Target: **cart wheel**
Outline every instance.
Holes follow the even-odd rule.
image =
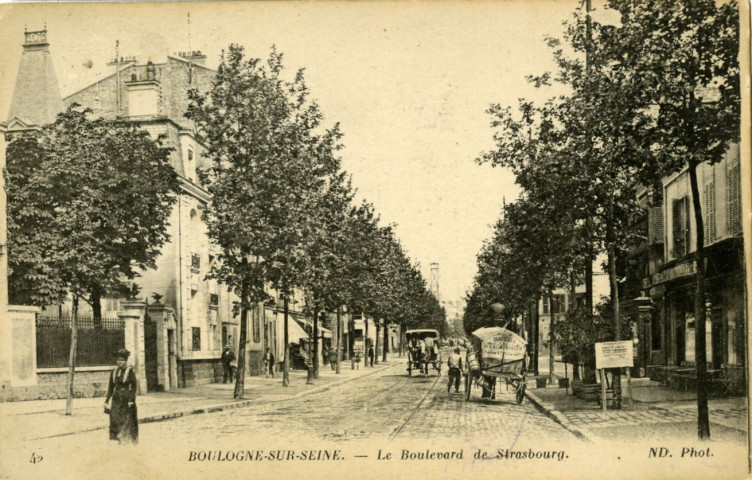
[[[471,383],[471,379],[470,375],[466,375],[465,378],[465,391],[466,401],[469,401],[470,397]]]
[[[526,390],[526,386],[525,382],[520,382],[520,383],[517,388],[516,395],[516,400],[518,404],[521,404],[524,398],[525,390]]]

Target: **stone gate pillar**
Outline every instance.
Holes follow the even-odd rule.
[[[122,310],[118,312],[118,316],[125,321],[125,348],[131,352],[130,363],[133,367],[136,373],[139,386],[139,393],[143,394],[147,393],[147,384],[145,368],[144,325],[144,320],[146,309],[146,303],[142,301],[125,301],[120,303]]]
[[[176,331],[176,322],[173,308],[169,306],[159,303],[148,304],[149,317],[156,325],[156,337],[157,379],[159,385],[161,385],[164,391],[169,391],[171,385],[177,385],[177,376],[174,367],[172,373],[174,378],[170,379],[170,348],[168,330]],[[171,350],[175,351],[177,345],[173,345]]]
[[[0,345],[2,346],[0,354],[0,379],[3,389],[19,386],[32,386],[37,384],[36,333],[36,314],[40,310],[36,307],[9,305],[0,317]]]

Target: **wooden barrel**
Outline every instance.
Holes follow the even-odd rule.
[[[467,357],[467,361],[468,367],[471,372],[476,372],[480,371],[480,366],[478,360],[477,360],[475,352],[468,352]]]

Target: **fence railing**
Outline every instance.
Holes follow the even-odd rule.
[[[109,318],[95,319],[91,317],[78,317],[77,322],[77,343],[76,366],[89,366],[114,365],[116,351],[125,347],[125,321],[118,318]],[[72,317],[50,317],[38,316],[36,320],[37,350],[37,368],[56,368],[69,366],[69,357]]]

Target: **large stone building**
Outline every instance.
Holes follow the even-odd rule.
[[[168,230],[171,240],[163,249],[157,261],[157,269],[145,272],[138,281],[143,296],[156,298],[167,307],[167,319],[174,319],[173,323],[163,321],[159,326],[171,325],[158,337],[166,339],[167,347],[162,347],[163,342],[157,342],[158,347],[165,349],[169,357],[160,376],[168,382],[153,381],[164,388],[189,386],[218,380],[221,376],[220,356],[224,344],[230,344],[234,351],[238,352],[239,328],[238,317],[232,316],[232,304],[235,298],[213,280],[206,278],[217,252],[210,242],[203,215],[210,196],[200,180],[200,169],[207,167],[203,154],[204,148],[197,140],[192,122],[185,118],[189,102],[187,91],[192,88],[205,92],[210,86],[215,72],[205,66],[206,57],[199,52],[187,52],[174,56],[168,55],[164,63],[138,62],[135,57],[121,57],[109,63],[113,70],[110,75],[64,98],[64,105],[78,104],[91,109],[94,116],[136,122],[155,137],[161,136],[165,144],[174,149],[170,160],[179,177],[180,187],[178,201],[170,217]],[[249,365],[258,365],[253,357],[260,357],[261,343],[257,336],[249,335]],[[251,373],[259,373],[258,368],[253,368]]]

